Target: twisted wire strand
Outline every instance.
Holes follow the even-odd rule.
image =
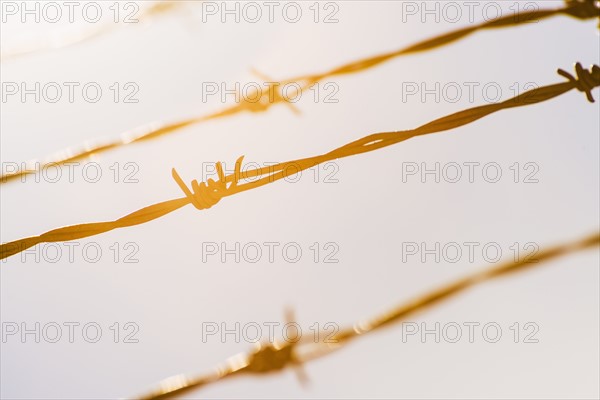
[[[41,168],[60,165],[86,158],[92,155],[109,151],[119,147],[164,136],[175,132],[192,125],[245,112],[265,112],[275,105],[282,103],[290,107],[294,112],[298,112],[290,101],[290,97],[285,97],[270,79],[254,71],[268,83],[268,90],[256,89],[246,96],[241,96],[240,101],[236,104],[217,112],[208,115],[190,118],[170,123],[155,123],[123,133],[120,138],[101,145],[86,144],[82,149],[70,148],[61,152],[58,156],[50,157],[45,161],[39,162],[39,166],[34,168],[30,165],[38,165],[37,159],[27,162],[23,168],[0,175],[0,184],[14,181],[27,175],[34,174]],[[559,15],[565,15],[583,20],[600,17],[600,9],[593,0],[568,0],[563,8],[547,10],[524,11],[513,16],[507,16],[455,31],[432,38],[399,50],[351,62],[321,73],[304,75],[279,81],[281,87],[291,83],[298,83],[301,92],[306,90],[316,83],[330,77],[357,73],[372,68],[397,57],[428,51],[447,45],[481,30],[493,29],[521,25],[536,20],[540,20]]]
[[[596,18],[600,19],[600,9],[597,5],[595,0],[567,0],[564,8],[556,9],[525,11],[512,16],[506,16],[488,21],[469,27],[459,29],[418,43],[402,49],[362,60],[355,61],[321,74],[299,76],[289,81],[297,81],[305,79],[311,82],[315,82],[327,77],[359,72],[373,67],[393,58],[431,50],[447,45],[464,38],[478,31],[517,26],[539,20],[545,19],[559,15],[565,15],[583,20]]]
[[[569,76],[566,82],[540,87],[499,103],[485,105],[461,111],[438,119],[412,130],[380,133],[369,135],[321,155],[281,163],[269,166],[241,172],[242,156],[237,160],[235,172],[225,177],[220,163],[217,164],[220,180],[199,184],[194,180],[190,191],[174,168],[172,172],[173,178],[184,193],[184,197],[163,202],[146,207],[113,221],[88,223],[58,228],[37,236],[20,239],[0,245],[0,260],[9,257],[38,244],[46,242],[59,242],[79,239],[100,234],[116,229],[145,223],[170,213],[188,204],[192,204],[199,210],[210,208],[223,198],[272,183],[291,175],[325,162],[373,151],[419,136],[446,131],[468,124],[498,111],[543,102],[575,89],[580,90],[591,96],[591,89],[600,86],[600,67],[596,65],[587,70],[577,63],[575,69],[577,77]],[[250,179],[256,177],[260,179],[239,185],[239,179]],[[293,173],[287,172],[290,167],[295,168]],[[566,72],[559,70],[563,77]]]
[[[340,331],[326,342],[303,339],[259,345],[254,351],[239,354],[228,359],[208,374],[200,376],[175,375],[158,383],[155,389],[139,397],[140,400],[162,400],[187,393],[223,379],[243,374],[258,375],[281,371],[289,367],[297,367],[304,363],[324,356],[345,346],[352,340],[404,320],[408,316],[444,302],[474,286],[491,280],[537,267],[544,263],[566,255],[600,246],[600,233],[596,233],[580,240],[549,248],[538,253],[534,260],[519,260],[505,263],[493,268],[474,273],[445,286],[439,288],[391,309],[383,314],[357,323],[353,326]]]

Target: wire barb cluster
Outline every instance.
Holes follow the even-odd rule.
[[[566,0],[567,8],[564,13],[566,14],[579,19],[585,19],[598,18],[599,25],[598,26],[600,29],[600,3],[596,0]]]
[[[242,353],[228,359],[211,374],[195,378],[180,375],[168,378],[159,383],[156,389],[140,397],[139,400],[163,400],[207,385],[225,378],[247,373],[264,375],[281,371],[289,367],[296,367],[311,360],[325,356],[345,346],[353,339],[402,321],[408,316],[445,301],[479,284],[517,272],[522,272],[529,268],[539,267],[544,262],[572,253],[594,248],[600,246],[600,232],[579,240],[550,248],[539,252],[535,260],[519,260],[511,261],[489,269],[474,273],[390,310],[383,314],[371,319],[358,322],[351,327],[342,330],[327,342],[321,341],[301,341],[289,340],[284,343],[262,344],[249,353]]]
[[[193,194],[180,177],[175,168],[172,169],[172,175],[175,180],[193,206],[199,210],[202,210],[210,208],[220,201],[226,195],[229,190],[235,189],[241,172],[241,167],[244,156],[240,156],[235,165],[234,180],[227,187],[227,178],[224,173],[221,162],[216,162],[216,168],[219,178],[218,182],[210,179],[206,182],[198,184],[197,180],[193,180],[191,184]]]
[[[56,229],[38,236],[18,240],[0,245],[0,260],[40,243],[72,240],[92,236],[118,228],[145,223],[190,204],[199,210],[205,210],[217,204],[223,197],[258,187],[285,177],[285,168],[293,163],[303,170],[328,160],[351,156],[378,149],[418,136],[445,131],[473,122],[499,110],[545,101],[574,89],[586,94],[588,101],[593,102],[592,90],[600,85],[600,68],[596,64],[587,71],[577,62],[574,76],[560,68],[557,72],[569,81],[543,87],[500,103],[472,108],[433,121],[413,130],[373,134],[340,147],[326,154],[271,166],[274,171],[268,172],[263,168],[247,171],[246,177],[260,176],[259,181],[239,186],[243,156],[237,159],[234,174],[226,176],[219,161],[216,166],[219,179],[199,183],[193,179],[190,190],[173,167],[172,176],[186,197],[149,206],[114,221],[83,224]],[[161,382],[158,389],[147,395],[143,399],[161,399],[208,384],[239,373],[264,374],[281,371],[291,366],[297,369],[301,380],[305,378],[300,369],[304,362],[320,357],[347,344],[350,340],[400,321],[408,315],[445,300],[477,284],[537,265],[520,261],[514,261],[467,277],[425,295],[375,318],[359,322],[335,335],[332,343],[311,343],[307,352],[301,351],[305,344],[301,340],[259,345],[254,351],[235,356],[228,360],[211,375],[197,378],[190,378],[180,375]],[[422,42],[401,50],[353,62],[321,74],[309,75],[284,81],[288,82],[303,81],[302,90],[326,77],[360,72],[396,57],[427,50],[448,44],[482,29],[512,26],[537,18],[541,19],[562,13],[581,19],[600,18],[600,6],[596,0],[566,0],[566,8],[554,10],[542,10],[524,13],[523,18],[503,18],[453,32]],[[278,91],[273,83],[268,83],[268,92],[254,93],[259,101],[249,101],[245,98],[240,104],[216,113],[154,128],[134,138],[123,139],[60,158],[57,163],[63,163],[138,141],[152,139],[199,122],[235,114],[242,111],[263,112],[275,104],[285,103],[298,113],[291,102]],[[573,252],[600,246],[600,234],[595,234],[582,240],[546,250],[538,255],[538,261],[546,261]],[[19,176],[35,172],[25,168],[11,175],[0,177],[2,183]],[[169,7],[165,1],[152,12],[161,12]],[[526,94],[530,102],[524,102]]]
[[[580,91],[586,94],[586,96],[589,102],[594,103],[595,101],[592,94],[592,90],[600,85],[600,68],[598,65],[594,65],[588,70],[582,67],[581,63],[575,63],[575,69],[577,78],[562,69],[558,69],[557,73],[566,78]]]
[[[170,213],[188,204],[193,204],[197,209],[202,210],[212,207],[224,197],[260,187],[275,182],[288,176],[288,166],[294,166],[296,173],[325,162],[373,151],[396,144],[415,137],[446,131],[466,125],[498,111],[543,102],[575,89],[590,93],[590,86],[598,86],[598,66],[592,67],[590,72],[576,66],[577,79],[563,71],[561,75],[565,74],[570,76],[569,81],[541,87],[534,89],[502,102],[467,109],[435,120],[412,130],[379,133],[366,136],[337,148],[325,154],[286,162],[261,168],[245,171],[243,175],[246,179],[259,177],[259,179],[240,185],[242,157],[238,158],[235,172],[227,177],[223,174],[222,166],[218,163],[219,181],[210,180],[206,183],[192,182],[192,191],[185,184],[174,169],[172,173],[173,177],[186,196],[149,206],[113,221],[74,225],[56,229],[40,235],[17,240],[0,245],[0,260],[12,256],[40,243],[75,240],[100,234],[116,229],[145,223]]]
[[[517,26],[534,21],[545,19],[562,14],[584,20],[599,17],[600,10],[593,0],[567,0],[564,8],[536,10],[521,13],[517,16],[507,16],[492,20],[473,26],[462,28],[412,45],[398,50],[357,60],[321,73],[303,75],[279,81],[281,86],[291,83],[298,83],[302,92],[316,83],[330,77],[359,73],[395,58],[432,50],[448,45],[477,32],[483,30]],[[258,93],[257,89],[248,96],[242,96],[239,103],[214,113],[190,118],[176,122],[153,124],[147,128],[143,127],[123,134],[120,138],[101,145],[86,145],[82,151],[72,148],[63,151],[59,157],[50,157],[41,163],[42,167],[50,165],[61,165],[138,142],[159,138],[195,124],[215,119],[228,117],[243,112],[265,112],[275,105],[283,103],[290,107],[295,114],[300,113],[293,104],[275,86],[271,79],[253,69],[252,72],[266,81],[267,89]],[[24,168],[0,176],[0,184],[10,182],[26,175],[37,173],[36,169]],[[35,164],[37,160],[32,160],[27,165]]]

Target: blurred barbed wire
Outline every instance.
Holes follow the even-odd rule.
[[[123,133],[115,140],[105,141],[101,144],[88,142],[80,149],[72,147],[62,151],[42,162],[35,160],[23,163],[24,167],[0,176],[0,184],[14,181],[25,175],[34,174],[43,167],[62,165],[131,144],[154,139],[170,134],[192,125],[245,112],[264,112],[277,104],[287,104],[297,113],[289,99],[327,78],[361,72],[398,57],[432,50],[444,46],[482,30],[512,27],[560,15],[564,15],[583,20],[600,18],[600,7],[595,0],[567,0],[564,8],[542,10],[524,11],[511,16],[507,16],[464,28],[426,40],[399,50],[354,61],[321,73],[304,75],[286,79],[275,82],[260,72],[253,72],[269,84],[267,90],[253,89],[236,104],[217,112],[202,116],[194,117],[170,123],[156,122]],[[276,82],[280,88],[293,83],[299,85],[286,96],[274,85]],[[156,12],[165,10],[170,7],[166,5],[157,8]],[[178,2],[165,2],[170,4]],[[30,167],[36,164],[36,168]]]
[[[445,286],[439,288],[407,302],[373,318],[362,320],[330,337],[325,340],[306,339],[298,336],[290,337],[284,341],[260,344],[253,351],[236,355],[228,359],[208,374],[200,376],[177,375],[161,381],[155,389],[139,397],[140,400],[162,400],[186,393],[227,378],[242,375],[263,375],[281,371],[291,367],[297,370],[302,381],[306,381],[306,376],[300,368],[304,363],[327,355],[346,346],[352,340],[402,321],[408,316],[444,302],[474,286],[490,280],[538,267],[544,263],[565,255],[597,247],[600,243],[600,232],[583,239],[549,248],[537,254],[535,259],[527,260],[523,259],[505,263],[493,268],[474,273]],[[292,319],[289,315],[287,321]]]
[[[501,110],[530,105],[546,101],[575,89],[585,94],[589,102],[594,102],[591,92],[596,87],[600,86],[600,68],[597,64],[586,70],[578,62],[575,66],[576,77],[561,69],[557,72],[568,81],[534,89],[502,102],[475,107],[440,118],[412,130],[377,133],[356,140],[322,155],[285,162],[241,172],[243,157],[238,158],[234,172],[226,176],[223,172],[221,163],[216,164],[219,180],[210,179],[199,184],[196,180],[192,181],[190,191],[174,168],[172,172],[173,178],[184,193],[185,197],[163,202],[146,207],[113,221],[81,224],[55,229],[37,236],[20,239],[0,245],[0,260],[9,257],[38,244],[48,242],[59,242],[79,239],[96,235],[116,229],[142,224],[163,216],[191,203],[199,210],[211,208],[223,198],[272,183],[299,172],[315,166],[324,162],[377,150],[419,136],[446,131],[471,123],[486,116]],[[239,185],[240,179],[249,179],[259,177],[257,180]]]

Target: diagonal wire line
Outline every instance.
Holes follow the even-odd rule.
[[[412,130],[380,133],[369,135],[321,155],[277,164],[266,167],[241,172],[242,156],[237,160],[235,170],[232,174],[224,176],[220,162],[216,164],[219,177],[218,182],[211,179],[200,184],[195,180],[191,182],[192,191],[185,184],[176,171],[172,170],[173,177],[186,196],[148,206],[113,221],[88,223],[58,228],[42,234],[17,240],[0,245],[0,260],[12,256],[40,243],[69,241],[89,237],[117,229],[146,223],[170,213],[188,204],[192,204],[199,210],[208,209],[226,197],[269,184],[324,162],[377,150],[415,137],[450,130],[470,123],[501,110],[534,104],[549,100],[575,89],[585,93],[589,101],[594,102],[591,92],[596,87],[600,86],[600,68],[597,64],[586,70],[578,62],[575,66],[577,78],[559,68],[558,73],[569,80],[564,82],[537,88],[502,102],[468,109],[435,120]],[[239,179],[248,179],[258,177],[255,181],[238,185]]]
[[[120,138],[101,145],[85,145],[83,149],[70,148],[63,151],[57,156],[40,163],[38,168],[30,167],[37,164],[37,159],[26,163],[24,168],[5,173],[0,176],[0,184],[15,181],[23,176],[36,173],[39,168],[60,165],[78,160],[123,146],[160,137],[192,125],[210,120],[231,116],[243,112],[264,112],[276,104],[283,103],[293,108],[289,99],[295,96],[286,97],[278,90],[275,84],[282,86],[291,83],[297,83],[299,87],[298,92],[303,92],[311,86],[325,78],[361,72],[398,57],[431,50],[449,44],[481,30],[501,28],[515,26],[560,15],[566,15],[583,20],[595,18],[600,18],[600,7],[595,4],[595,0],[567,0],[563,8],[543,10],[528,11],[500,18],[438,36],[399,50],[355,61],[318,74],[304,75],[276,82],[269,82],[269,78],[261,76],[268,82],[268,90],[256,90],[241,98],[238,103],[215,113],[191,118],[171,123],[155,123],[123,133]]]
[[[445,286],[439,288],[389,310],[385,313],[370,319],[358,322],[352,326],[341,331],[325,342],[311,339],[293,338],[283,342],[261,344],[252,352],[242,353],[230,358],[207,375],[193,377],[181,374],[161,381],[155,389],[138,398],[142,400],[161,400],[180,395],[226,378],[242,375],[256,376],[281,371],[289,367],[299,368],[303,363],[324,356],[347,345],[350,341],[404,320],[408,316],[444,302],[474,286],[491,280],[527,270],[562,256],[600,246],[600,232],[580,240],[552,247],[538,253],[534,259],[523,259],[505,263],[493,268],[474,273]]]

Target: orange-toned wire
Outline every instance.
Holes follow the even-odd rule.
[[[393,308],[378,316],[358,322],[351,327],[345,328],[326,341],[302,338],[290,338],[286,341],[259,345],[254,351],[239,354],[228,359],[209,373],[201,376],[176,375],[158,383],[155,389],[139,397],[140,400],[162,400],[187,393],[226,378],[242,375],[262,375],[281,371],[289,367],[297,368],[304,363],[324,356],[347,345],[350,341],[404,320],[411,315],[444,302],[474,286],[494,279],[540,266],[544,263],[565,255],[597,247],[600,245],[600,232],[580,240],[549,248],[538,253],[534,259],[522,259],[505,263],[493,268],[474,273]]]
[[[100,145],[87,145],[80,149],[71,148],[63,151],[58,155],[39,163],[35,160],[25,163],[23,167],[14,171],[4,173],[0,177],[0,184],[16,181],[25,175],[34,174],[46,166],[56,166],[86,158],[92,155],[109,151],[126,145],[158,138],[194,124],[230,116],[243,112],[263,112],[277,104],[283,103],[295,110],[289,98],[295,98],[294,94],[286,96],[277,89],[275,82],[271,82],[266,90],[256,89],[245,96],[240,96],[239,102],[223,110],[207,115],[190,118],[170,123],[155,123],[123,133],[119,138]],[[292,82],[299,86],[298,91],[303,92],[319,81],[331,77],[357,73],[377,66],[394,58],[431,50],[444,46],[482,30],[516,26],[560,15],[565,15],[584,20],[600,17],[600,9],[593,0],[568,0],[563,8],[543,10],[524,11],[513,16],[507,16],[461,29],[426,40],[402,49],[354,61],[324,72],[299,76],[279,81],[279,86],[283,87]],[[267,81],[271,80],[263,76]]]
[[[206,183],[192,182],[192,190],[188,189],[174,168],[172,174],[176,182],[184,192],[185,197],[163,202],[146,207],[113,221],[82,224],[55,229],[40,235],[17,240],[0,245],[0,260],[12,256],[40,243],[74,240],[100,234],[116,229],[145,223],[170,213],[188,204],[192,204],[199,209],[208,209],[223,198],[272,183],[288,176],[291,166],[294,174],[324,162],[377,150],[415,137],[450,130],[473,122],[497,111],[543,102],[575,89],[585,93],[589,100],[593,101],[591,94],[593,88],[600,86],[600,67],[595,65],[587,71],[578,62],[575,67],[577,78],[560,69],[560,75],[567,77],[568,81],[534,89],[500,103],[490,104],[469,109],[438,119],[412,130],[372,134],[347,144],[325,154],[246,171],[240,174],[242,158],[238,159],[235,172],[227,176],[222,175],[219,181],[210,180]],[[259,177],[256,181],[239,185],[238,180]]]

